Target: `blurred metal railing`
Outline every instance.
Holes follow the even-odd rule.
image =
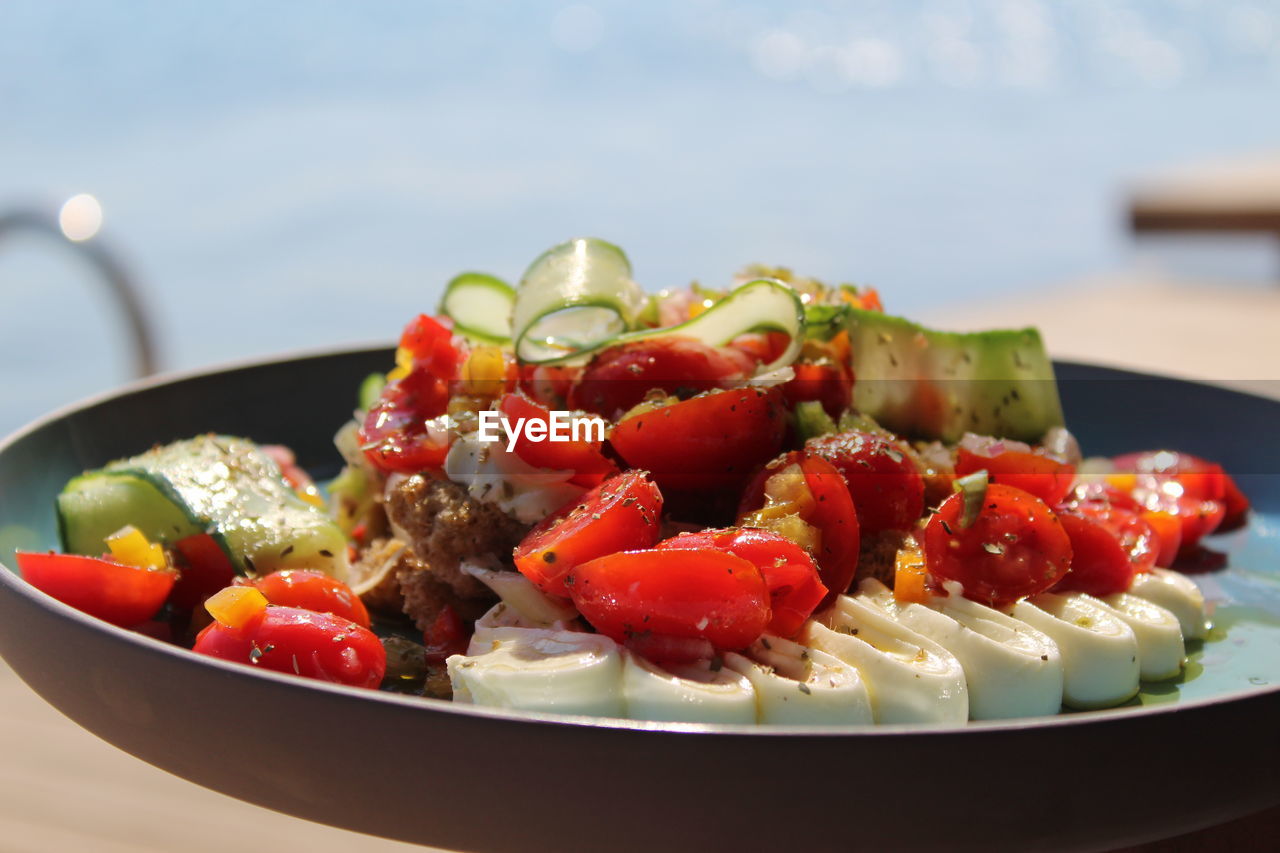
[[[88,261],[97,272],[122,312],[130,338],[134,373],[140,378],[156,372],[156,356],[151,324],[132,281],[124,267],[113,253],[96,237],[82,241],[74,241],[65,236],[56,215],[36,208],[19,208],[0,213],[0,247],[6,238],[17,232],[30,231],[52,236],[56,243],[72,250]]]

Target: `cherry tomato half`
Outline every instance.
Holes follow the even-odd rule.
[[[111,560],[78,555],[17,551],[15,555],[20,572],[26,581],[56,599],[88,614],[122,627],[129,627],[150,619],[162,606],[174,585],[177,575],[171,571],[135,567]]]
[[[709,392],[623,419],[615,426],[609,442],[630,467],[649,470],[660,487],[701,493],[739,488],[751,471],[777,454],[786,429],[779,391],[747,388]]]
[[[639,403],[654,389],[683,399],[708,390],[726,387],[730,383],[750,375],[755,363],[736,349],[711,347],[693,338],[670,336],[610,347],[597,354],[588,365],[570,393],[570,406],[615,419]]]
[[[177,608],[190,611],[196,609],[210,596],[232,583],[236,576],[235,566],[211,534],[203,533],[189,536],[175,542],[173,547],[180,560],[180,575],[171,592],[168,600]]]
[[[1131,586],[1135,573],[1135,567],[1116,536],[1101,520],[1070,510],[1058,511],[1059,520],[1070,541],[1072,555],[1069,570],[1054,587],[1054,591],[1080,591],[1099,597],[1126,590]]]
[[[366,628],[370,628],[370,619],[366,607],[357,595],[345,584],[317,570],[300,569],[277,571],[245,583],[258,589],[271,604],[333,614]]]
[[[724,551],[664,549],[614,553],[578,565],[568,576],[569,586],[576,608],[599,632],[624,643],[629,636],[649,632],[665,636],[701,638],[720,649],[736,650],[746,647],[764,631],[770,620],[769,593],[761,572],[750,561]]]
[[[924,547],[927,569],[935,578],[962,583],[966,598],[996,606],[1007,604],[1050,588],[1066,573],[1071,561],[1071,542],[1060,521],[1044,502],[1029,493],[1007,485],[991,484],[987,488],[982,507],[973,523],[966,528],[960,526],[965,498],[960,492],[948,498],[925,525]]]
[[[585,486],[596,486],[607,477],[617,472],[617,466],[602,453],[603,440],[552,440],[532,441],[521,431],[515,442],[514,451],[522,460],[532,466],[557,470],[571,470],[576,473],[570,482]],[[499,407],[503,415],[513,423],[521,419],[551,424],[551,415],[548,410],[521,392],[504,395]]]
[[[924,485],[922,476],[911,459],[888,439],[879,435],[857,431],[849,431],[816,437],[807,442],[805,449],[830,461],[844,477],[857,510],[859,524],[864,535],[890,530],[907,530],[914,526],[923,512]]]
[[[660,491],[648,478],[646,472],[632,470],[611,478],[546,518],[531,530],[514,551],[515,566],[522,574],[546,593],[567,597],[571,593],[564,585],[565,576],[580,563],[617,551],[646,548],[657,542],[663,501]]]
[[[834,419],[839,417],[851,404],[854,379],[853,373],[847,364],[826,360],[817,362],[802,362],[791,365],[796,376],[783,386],[784,397],[793,405],[805,401],[819,401],[828,415]]]
[[[360,687],[376,688],[380,684],[386,670],[386,655],[382,644],[372,632],[350,621],[331,614],[290,607],[269,606],[261,616],[240,628],[232,629],[215,621],[200,632],[192,649],[198,653],[280,672]]]
[[[766,629],[769,633],[788,638],[794,636],[827,594],[828,590],[821,582],[817,568],[808,552],[789,539],[766,530],[747,528],[732,528],[685,533],[658,543],[655,549],[712,549],[726,552],[750,561],[762,573],[770,598],[771,618]]]
[[[835,467],[825,459],[805,451],[791,451],[761,469],[745,490],[739,509],[739,524],[766,506],[771,478],[788,476],[788,466],[797,465],[803,477],[804,490],[787,505],[776,505],[776,515],[796,514],[804,522],[817,530],[820,540],[814,552],[822,583],[828,588],[827,603],[848,589],[857,569],[861,536],[857,513],[845,479]]]
[[[1002,442],[994,442],[985,448],[978,446],[971,448],[962,443],[958,448],[955,469],[956,476],[964,476],[983,469],[987,470],[990,482],[1014,486],[1034,495],[1052,506],[1062,501],[1070,491],[1075,471],[1074,467],[1035,450],[1009,448]]]

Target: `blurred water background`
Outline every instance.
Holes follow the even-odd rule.
[[[1280,4],[1229,0],[730,3],[725,0],[566,3],[86,2],[0,1],[0,210],[23,204],[55,212],[67,197],[90,192],[104,211],[100,239],[116,249],[137,278],[158,328],[161,366],[172,369],[294,349],[391,338],[414,312],[433,309],[441,284],[461,269],[484,269],[513,280],[540,250],[571,235],[599,235],[623,245],[647,288],[723,280],[748,261],[788,264],[816,276],[875,284],[895,313],[999,298],[1139,261],[1123,219],[1123,190],[1134,178],[1190,159],[1271,148],[1280,137]],[[128,377],[129,363],[114,309],[85,267],[53,239],[21,235],[0,241],[0,431]],[[1274,276],[1276,258],[1262,241],[1215,241],[1212,262],[1246,280]]]

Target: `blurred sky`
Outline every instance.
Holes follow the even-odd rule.
[[[52,211],[74,193],[93,193],[105,212],[101,235],[135,272],[159,329],[162,364],[169,369],[304,347],[391,338],[414,312],[432,309],[442,284],[459,270],[479,268],[513,280],[541,249],[574,235],[600,235],[625,247],[645,287],[721,281],[749,260],[787,264],[816,276],[876,284],[895,312],[990,298],[1116,267],[1131,258],[1120,205],[1127,181],[1193,159],[1276,147],[1280,132],[1280,4],[1229,0],[731,3],[714,0],[567,3],[75,2],[0,0],[0,209],[31,204]],[[0,410],[1,432],[55,405],[120,382],[129,372],[115,315],[84,267],[52,241],[30,237],[0,241],[0,374],[10,402]]]

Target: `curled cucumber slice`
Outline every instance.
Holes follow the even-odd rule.
[[[613,244],[594,238],[578,238],[551,248],[532,263],[522,278],[512,311],[516,356],[525,363],[548,363],[566,361],[598,348],[634,327],[645,302],[645,295],[631,278],[631,266],[624,252]]]
[[[505,344],[510,342],[512,309],[516,298],[516,291],[504,281],[488,274],[476,272],[464,272],[447,283],[438,311],[452,319],[456,331],[470,338],[486,343]]]
[[[625,335],[610,343],[619,343],[670,336],[692,337],[710,346],[722,346],[737,337],[750,332],[778,331],[790,336],[789,346],[777,359],[759,369],[758,373],[765,373],[793,362],[801,350],[805,329],[805,311],[798,294],[789,286],[775,279],[756,279],[739,286],[698,316],[679,325],[660,329],[646,330]]]

